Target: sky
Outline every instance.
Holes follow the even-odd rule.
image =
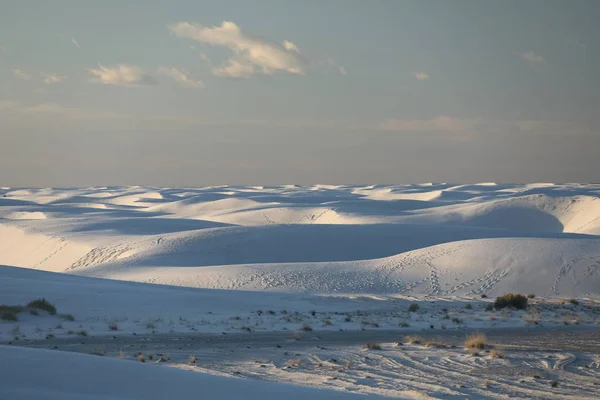
[[[143,0],[0,0],[0,185],[15,187],[60,187],[114,185],[199,186],[209,185],[348,184],[447,182],[600,182],[600,1],[594,0],[265,0],[173,1]]]

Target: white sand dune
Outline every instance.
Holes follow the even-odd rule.
[[[0,202],[0,264],[108,278],[206,288],[326,293],[463,295],[500,293],[509,290],[531,290],[550,296],[599,296],[600,185],[554,184],[511,185],[488,183],[461,185],[434,183],[419,185],[384,186],[322,185],[311,186],[176,188],[117,187],[73,189],[2,189]]]

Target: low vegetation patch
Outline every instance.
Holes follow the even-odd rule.
[[[493,358],[499,358],[503,359],[504,357],[504,355],[502,351],[497,349],[493,349],[490,353],[490,357]]]
[[[487,339],[486,335],[480,332],[475,332],[467,337],[465,341],[465,347],[468,349],[483,349],[486,347],[487,343]]]
[[[367,343],[364,347],[365,349],[374,350],[381,350],[382,348],[380,344],[378,343]]]
[[[32,301],[27,304],[27,308],[36,309],[42,310],[47,312],[51,315],[56,315],[57,310],[55,306],[47,300],[45,298],[41,298]]]
[[[414,336],[406,336],[404,340],[405,340],[406,343],[411,344],[420,344],[424,342],[424,339],[421,337],[413,335]]]
[[[444,343],[437,341],[429,341],[424,343],[424,347],[427,348],[447,348],[448,346]]]
[[[18,317],[16,312],[10,310],[6,310],[4,311],[0,311],[0,320],[12,322],[14,322],[18,321]]]
[[[58,317],[67,321],[75,321],[75,319],[73,315],[69,314],[59,314]]]
[[[419,310],[420,306],[418,304],[414,303],[413,303],[409,305],[408,310],[410,312],[417,312]]]
[[[301,329],[302,331],[309,332],[313,330],[312,326],[311,326],[307,324],[305,324]]]
[[[528,304],[528,299],[525,295],[508,293],[503,295],[496,298],[494,305],[495,309],[502,309],[507,307],[511,307],[517,309],[526,309]]]

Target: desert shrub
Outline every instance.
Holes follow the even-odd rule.
[[[535,294],[531,293],[527,295],[527,298],[529,299],[533,299],[537,296]]]
[[[487,339],[486,335],[480,332],[476,332],[468,336],[465,341],[465,347],[469,349],[483,349],[486,347],[487,343]]]
[[[418,304],[414,303],[413,303],[409,305],[408,310],[410,312],[417,312],[419,310],[420,306]]]
[[[578,300],[574,298],[570,298],[569,301],[571,304],[578,305],[579,303],[579,301]]]
[[[488,297],[486,294],[481,294],[481,298],[485,298],[484,299]]]
[[[519,294],[515,294],[509,293],[503,295],[496,298],[494,305],[495,309],[500,309],[510,307],[517,309],[526,309],[528,304],[528,300],[526,296]]]
[[[464,308],[466,309],[470,309],[469,310],[473,308],[471,304],[469,303],[467,304],[466,304]]]
[[[0,311],[0,320],[12,322],[14,322],[18,321],[18,317],[16,312],[10,310],[6,310],[4,311]]]
[[[59,314],[58,317],[67,321],[75,321],[75,319],[73,315],[69,314]]]
[[[381,350],[382,348],[380,344],[378,343],[368,343],[364,346],[366,349],[375,350]]]
[[[406,321],[401,321],[400,323],[399,321],[399,326],[405,328],[411,327],[410,326],[410,324]]]
[[[558,386],[558,382],[554,380],[554,381],[551,382],[551,387],[556,388]]]
[[[504,355],[502,351],[501,350],[493,349],[489,354],[491,358],[499,358],[503,359],[504,357]]]
[[[352,320],[351,316],[346,316],[344,319],[345,322],[351,322]]]
[[[312,326],[311,326],[307,324],[305,324],[301,329],[302,331],[309,332],[313,330]]]
[[[110,323],[108,326],[109,330],[113,331],[117,331],[119,329],[117,324],[115,323]]]
[[[454,317],[451,319],[452,323],[458,324],[461,324],[463,321],[460,319],[456,317]]]
[[[190,364],[195,364],[197,361],[196,356],[192,354],[193,355],[190,355],[188,360]]]
[[[406,343],[411,344],[420,344],[424,341],[423,338],[422,338],[418,336],[406,336],[404,339]]]
[[[77,334],[80,336],[84,336],[84,337],[88,336],[88,332],[84,330],[80,330],[82,331],[78,331]]]
[[[494,305],[490,303],[490,304],[487,305],[485,309],[485,310],[489,312],[493,311],[494,307]]]
[[[429,341],[424,343],[424,347],[427,348],[444,348],[448,347],[445,343],[434,341]]]
[[[49,302],[49,301],[44,298],[40,298],[30,302],[27,304],[27,308],[31,308],[36,309],[47,311],[50,315],[55,315],[57,311],[55,306]]]
[[[143,354],[141,353],[140,352],[137,356],[138,361],[142,362],[143,363],[145,362],[145,358]]]
[[[29,312],[30,314],[35,316],[39,316],[39,311],[35,309],[33,309],[29,310]]]

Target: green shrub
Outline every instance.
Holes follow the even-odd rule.
[[[46,311],[51,315],[55,315],[57,311],[55,306],[52,304],[47,300],[43,298],[42,298],[31,301],[27,304],[27,308],[38,309]]]
[[[417,303],[414,303],[409,305],[408,310],[410,312],[416,312],[418,311],[420,307]]]
[[[520,294],[516,294],[508,293],[498,297],[496,299],[494,306],[497,309],[502,309],[507,307],[511,307],[517,309],[526,309],[528,304],[528,300],[526,296]]]
[[[5,310],[7,311],[0,311],[0,320],[14,322],[18,321],[17,313],[13,311],[9,310]]]
[[[61,314],[57,316],[60,318],[69,321],[75,321],[75,319],[73,315],[69,314]]]

